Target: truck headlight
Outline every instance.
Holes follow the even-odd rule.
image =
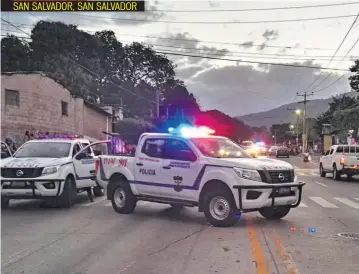
[[[244,169],[236,167],[233,167],[234,171],[242,178],[249,180],[257,181],[262,182],[261,176],[257,170],[248,169]]]
[[[50,167],[45,167],[43,170],[42,175],[46,175],[53,174],[58,172],[60,168],[59,166],[52,166]]]

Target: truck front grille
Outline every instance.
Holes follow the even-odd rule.
[[[1,168],[1,176],[4,178],[36,178],[41,176],[43,169],[44,168]],[[23,172],[18,172],[21,171]]]
[[[273,171],[260,171],[261,177],[263,182],[270,183],[278,184],[283,183],[293,182],[294,180],[294,170],[283,170],[281,171],[277,170]]]

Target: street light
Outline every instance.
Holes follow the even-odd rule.
[[[300,114],[301,116],[302,111],[300,109],[296,109],[298,110],[295,110],[295,114],[299,116]]]
[[[290,129],[292,130],[296,127],[294,125],[290,125]]]

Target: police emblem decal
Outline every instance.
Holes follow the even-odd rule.
[[[174,190],[177,192],[179,192],[183,190],[182,181],[183,181],[183,177],[179,176],[175,176],[173,177],[175,185],[174,186]]]

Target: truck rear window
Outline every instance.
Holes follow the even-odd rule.
[[[338,153],[355,154],[359,154],[359,146],[340,146],[342,147],[338,147],[336,151]]]

